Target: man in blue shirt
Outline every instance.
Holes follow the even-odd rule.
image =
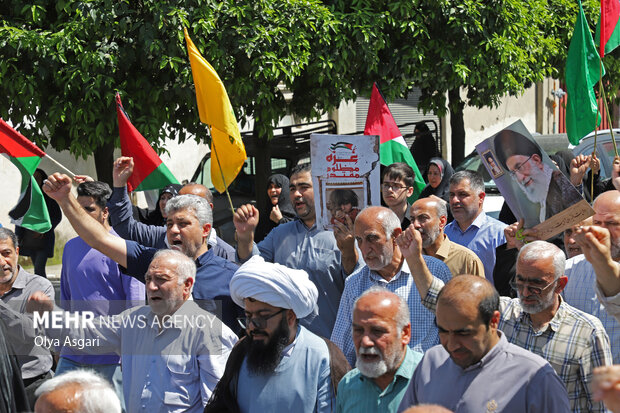
[[[411,327],[409,346],[415,351],[422,352],[439,343],[438,331],[434,323],[434,314],[423,306],[408,265],[396,243],[396,239],[402,232],[397,215],[387,207],[368,207],[357,216],[354,228],[355,236],[366,265],[354,273],[346,280],[336,322],[330,339],[340,347],[351,365],[355,365],[356,357],[351,331],[353,307],[354,301],[365,291],[376,284],[396,294],[407,303],[410,314]],[[433,274],[446,282],[451,279],[451,274],[447,266],[436,258],[424,256],[425,263]]]
[[[125,239],[131,240],[145,246],[160,249],[168,248],[166,237],[166,227],[158,225],[149,225],[136,221],[133,217],[132,206],[127,191],[127,181],[133,172],[134,166],[133,157],[120,157],[114,161],[113,174],[113,191],[108,203],[110,223],[119,236]],[[214,229],[212,229],[207,240],[208,247],[218,256],[233,262],[235,261],[235,249],[217,236]],[[203,185],[195,183],[189,183],[182,186],[178,193],[173,193],[171,198],[177,195],[194,195],[199,196],[207,200],[213,210],[213,196],[210,190]]]
[[[202,300],[199,304],[209,311],[217,313],[214,306],[218,301],[221,305],[221,317],[223,322],[233,330],[237,330],[235,320],[240,313],[240,308],[234,304],[230,298],[228,284],[238,266],[214,254],[213,250],[208,248],[207,241],[212,225],[212,211],[206,199],[193,195],[182,195],[169,200],[166,206],[167,216],[167,238],[171,249],[182,252],[196,262],[198,269],[192,295],[195,300]],[[106,255],[123,267],[126,273],[142,281],[150,263],[157,250],[115,236],[108,232],[94,219],[85,212],[70,191],[71,187],[71,178],[62,174],[53,174],[45,181],[44,189],[49,196],[56,200],[78,235],[90,246]]]
[[[309,164],[297,167],[292,173],[289,182],[290,197],[298,219],[275,227],[257,246],[254,242],[254,231],[259,221],[259,212],[252,204],[240,206],[232,217],[236,230],[238,261],[242,263],[254,255],[260,255],[267,261],[282,264],[294,269],[302,269],[307,272],[319,291],[318,305],[319,315],[311,321],[302,319],[300,323],[317,335],[329,337],[333,328],[344,285],[344,279],[356,269],[358,258],[353,235],[351,219],[347,216],[346,223],[336,222],[334,232],[321,230],[317,227],[311,171]]]
[[[496,248],[506,242],[504,232],[505,224],[485,214],[483,210],[483,206],[485,195],[483,177],[474,171],[464,170],[456,173],[450,178],[449,200],[450,208],[455,220],[445,226],[444,232],[451,241],[468,248],[478,255],[483,264],[486,278],[493,283],[493,269],[495,265],[496,253]]]
[[[422,354],[408,348],[411,326],[407,303],[397,295],[381,287],[375,286],[366,291],[355,302],[353,314],[353,336],[357,357],[357,368],[346,374],[340,382],[338,388],[336,412],[380,413],[396,411]]]

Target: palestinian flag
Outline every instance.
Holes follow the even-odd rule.
[[[7,124],[4,120],[0,119],[0,153],[4,153],[20,171],[22,178],[18,203],[9,213],[12,223],[39,233],[48,232],[51,228],[51,222],[42,191],[32,176],[42,159],[46,154],[34,144]]]
[[[119,93],[117,93],[115,99],[116,99],[121,149],[122,156],[133,157],[134,161],[134,169],[132,174],[127,183],[128,192],[160,189],[170,184],[179,184],[179,182],[161,160],[149,143],[131,123],[122,105]]]
[[[422,190],[426,185],[412,155],[411,154],[401,133],[398,128],[389,108],[375,83],[372,90],[364,132],[365,135],[380,135],[380,164],[387,166],[396,162],[403,162],[409,165],[413,169],[415,176],[414,192],[409,199],[410,202],[418,198]]]
[[[609,53],[615,49],[620,43],[620,0],[601,0],[601,7],[599,23],[597,24],[595,37],[599,52],[600,58],[603,58],[606,53]]]

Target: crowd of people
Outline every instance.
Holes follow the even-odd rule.
[[[430,156],[424,173],[429,184],[412,203],[414,172],[407,164],[393,164],[382,170],[381,191],[384,206],[361,207],[348,193],[333,193],[333,231],[318,228],[310,165],[295,166],[289,177],[274,175],[268,180],[269,205],[261,211],[251,204],[239,206],[233,217],[236,246],[227,245],[213,230],[213,198],[209,189],[197,183],[163,188],[152,220],[142,223],[133,210],[126,187],[134,167],[132,158],[120,157],[113,164],[113,186],[81,176],[75,180],[56,172],[40,183],[45,194],[59,207],[78,235],[64,246],[59,303],[54,303],[54,287],[45,277],[30,273],[19,265],[20,241],[12,230],[0,227],[0,412],[106,412],[418,412],[620,412],[620,158],[615,158],[612,177],[584,196],[593,203],[594,215],[551,240],[542,240],[534,228],[523,228],[523,222],[502,222],[484,213],[485,187],[480,173],[454,170],[447,161]],[[499,163],[524,180],[540,159],[511,153]],[[565,170],[574,186],[582,181],[597,159],[576,156]]]

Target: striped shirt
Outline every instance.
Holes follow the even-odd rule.
[[[411,339],[408,346],[416,351],[422,353],[439,342],[438,330],[434,322],[434,314],[422,305],[421,299],[406,261],[403,259],[403,264],[399,272],[389,281],[370,269],[366,265],[348,277],[345,281],[345,285],[331,339],[343,352],[351,366],[355,366],[356,355],[352,337],[352,314],[354,301],[365,291],[374,285],[380,285],[393,292],[407,302],[411,318]],[[429,271],[438,278],[446,282],[451,279],[451,274],[447,266],[441,261],[433,257],[423,256]]]
[[[593,367],[613,364],[609,340],[600,320],[569,305],[562,300],[554,318],[543,328],[536,331],[532,325],[529,314],[524,312],[518,298],[501,297],[500,302],[501,319],[498,328],[503,332],[509,342],[537,354],[548,361],[566,386],[572,412],[607,412],[603,403],[593,401],[590,387]],[[424,301],[424,306],[435,309],[437,296],[444,284],[435,279]]]

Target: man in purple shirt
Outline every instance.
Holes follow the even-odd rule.
[[[117,264],[111,259],[91,247],[79,236],[66,243],[63,254],[61,277],[61,306],[68,311],[90,310],[97,315],[112,315],[132,306],[145,303],[145,285],[136,279],[121,273]],[[68,371],[85,368],[97,371],[114,385],[119,398],[123,401],[120,358],[117,354],[103,355],[88,355],[74,351],[68,348],[62,348],[58,365],[56,371],[57,375]],[[83,209],[109,232],[116,235],[109,225],[106,203],[111,193],[111,189],[106,183],[95,181],[81,183],[77,188],[77,200]]]

